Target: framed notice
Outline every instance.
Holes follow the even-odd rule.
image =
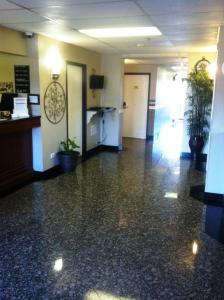
[[[18,93],[30,93],[30,74],[29,65],[16,65],[14,66],[15,80],[15,92]]]

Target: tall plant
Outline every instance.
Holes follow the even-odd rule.
[[[207,140],[210,124],[211,105],[212,101],[213,89],[213,82],[210,78],[208,73],[204,68],[198,71],[194,70],[189,74],[187,79],[188,85],[188,90],[187,97],[189,109],[184,113],[187,117],[187,128],[189,137],[198,136],[203,137],[204,141]]]

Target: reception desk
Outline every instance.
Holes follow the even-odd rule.
[[[0,196],[3,195],[10,190],[32,179],[33,175],[32,142],[32,128],[39,127],[40,125],[40,117],[31,117],[29,118],[0,121]]]

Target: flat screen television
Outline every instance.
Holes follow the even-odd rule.
[[[103,89],[104,85],[104,76],[102,75],[91,75],[90,78],[90,89]]]

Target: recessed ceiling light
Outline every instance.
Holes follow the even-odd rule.
[[[125,37],[144,36],[154,36],[161,35],[161,32],[155,27],[129,27],[125,28],[111,28],[91,29],[82,29],[78,31],[92,37]]]
[[[140,47],[144,47],[146,45],[142,43],[139,43],[135,46]]]
[[[132,59],[124,59],[124,63],[127,64],[135,64],[138,62],[136,60]]]

